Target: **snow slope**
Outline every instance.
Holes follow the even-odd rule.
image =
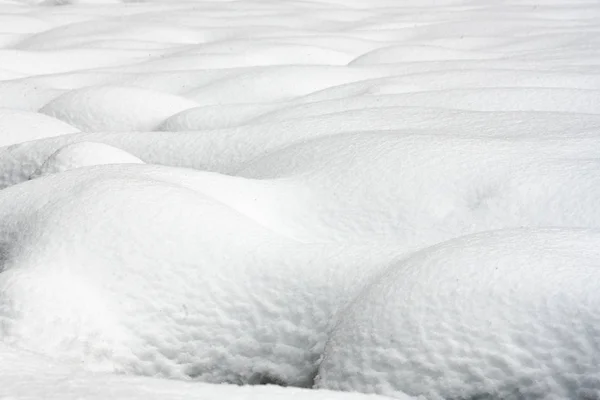
[[[597,367],[600,357],[599,297],[596,290],[600,280],[600,232],[576,230],[506,230],[463,237],[416,253],[379,275],[344,312],[328,343],[317,381],[317,387],[393,394],[397,391],[425,395],[430,399],[517,398],[591,399],[600,397],[600,373]]]
[[[297,386],[310,386],[335,313],[358,291],[364,277],[395,260],[396,249],[351,246],[307,245],[285,238],[202,191],[204,186],[224,186],[224,190],[233,189],[232,178],[188,170],[132,164],[81,168],[32,180],[0,191],[4,264],[0,282],[3,304],[2,323],[4,341],[57,359],[81,362],[85,369],[241,384],[274,381]]]
[[[0,398],[254,398],[359,399],[365,396],[321,390],[325,388],[379,393],[400,398],[422,395],[428,398],[597,398],[600,388],[593,366],[599,354],[593,312],[597,231],[600,226],[600,144],[599,5],[585,0],[498,1],[426,0],[209,1],[201,0],[0,0]],[[317,390],[217,385],[274,383],[310,388],[322,360]],[[422,341],[425,328],[440,334],[431,341]]]
[[[51,155],[30,177],[30,179],[49,174],[62,172],[68,170],[88,166],[110,164],[116,164],[143,163],[140,159],[120,149],[105,144],[89,142],[78,142],[64,146]]]

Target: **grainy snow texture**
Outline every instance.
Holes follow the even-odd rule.
[[[600,398],[600,354],[597,349],[600,342],[600,297],[596,293],[600,278],[600,233],[587,231],[549,230],[504,230],[463,237],[418,252],[380,274],[344,312],[328,343],[318,379],[318,387],[382,392],[392,395],[399,390],[414,394],[423,394],[432,399],[520,398],[593,399]]]
[[[600,3],[577,0],[321,0],[306,2],[274,0],[207,1],[201,0],[0,0],[0,399],[262,399],[351,400],[395,398],[445,400],[600,399],[600,74]]]

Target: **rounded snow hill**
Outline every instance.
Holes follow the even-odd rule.
[[[600,319],[600,231],[548,229],[544,230],[523,229],[491,232],[456,239],[418,252],[385,271],[344,311],[328,342],[317,380],[317,387],[378,393],[393,396],[399,391],[412,395],[423,395],[429,399],[595,399],[600,397],[600,327],[598,323]]]
[[[335,313],[361,290],[365,277],[386,267],[398,256],[397,247],[325,245],[309,245],[290,240],[266,228],[247,214],[271,184],[191,170],[147,165],[122,164],[81,168],[32,180],[0,191],[0,303],[1,341],[62,362],[74,362],[89,370],[222,383],[250,384],[274,382],[294,386],[311,386],[328,332],[333,327]]]
[[[338,135],[318,138],[288,147],[248,163],[237,175],[253,179],[270,180],[279,187],[277,200],[270,207],[270,212],[258,218],[267,226],[277,226],[276,231],[303,241],[364,241],[387,240],[410,247],[428,245],[454,237],[491,229],[526,226],[600,227],[600,209],[597,204],[600,194],[600,165],[593,160],[597,157],[595,147],[585,148],[599,142],[597,138],[562,138],[557,140],[450,137],[439,135],[415,135],[375,132]]]
[[[63,147],[54,153],[32,174],[31,178],[36,178],[45,175],[62,172],[69,170],[86,166],[109,164],[124,164],[131,163],[136,164],[143,163],[143,161],[129,153],[115,147],[100,143],[88,142],[78,142]]]
[[[152,130],[167,118],[184,110],[197,106],[195,102],[178,96],[144,89],[129,87],[103,86],[96,86],[70,91],[58,97],[40,109],[40,112],[62,120],[85,131],[143,131]]]
[[[48,137],[74,133],[78,132],[78,129],[59,120],[42,114],[25,111],[0,108],[0,145],[4,146]]]

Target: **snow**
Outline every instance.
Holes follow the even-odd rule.
[[[472,399],[476,398],[527,399],[600,398],[600,378],[594,368],[599,359],[595,288],[600,219],[600,144],[599,5],[583,0],[502,1],[418,0],[216,1],[194,0],[0,0],[0,371],[0,399],[258,398],[355,399],[382,398]]]
[[[391,400],[387,397],[356,393],[335,392],[326,390],[313,390],[297,388],[285,388],[273,385],[261,386],[213,385],[200,382],[187,382],[154,378],[83,372],[75,365],[60,364],[27,351],[19,350],[2,345],[0,351],[3,362],[0,367],[2,375],[2,385],[0,389],[0,395],[4,399],[35,400],[39,399],[60,400],[75,400],[88,399],[92,400],[117,399],[138,399],[160,400],[166,398],[176,400],[219,400],[223,399],[238,400],[249,400],[259,398],[278,400],[294,399],[301,400]],[[412,399],[407,396],[400,399],[404,400]]]
[[[86,142],[78,142],[66,146],[58,150],[53,154],[43,163],[41,167],[32,174],[31,179],[49,174],[62,172],[72,169],[88,166],[107,164],[115,164],[144,163],[140,159],[120,149],[100,143]]]
[[[136,88],[101,86],[69,91],[50,102],[38,111],[66,122],[84,131],[94,130],[117,131],[138,131],[151,130],[166,118],[174,114],[196,106],[195,102],[171,95]]]
[[[600,299],[595,289],[600,281],[600,234],[596,231],[558,229],[552,230],[523,229],[488,232],[456,239],[415,253],[378,276],[343,313],[328,342],[317,383],[317,387],[385,393],[392,396],[399,390],[433,399],[466,398],[537,398],[569,399],[598,398],[600,394],[598,311]]]
[[[79,132],[76,128],[57,119],[51,118],[39,113],[24,111],[16,109],[2,108],[0,111],[0,142],[3,146],[20,143],[24,141],[39,139],[52,136],[57,136]]]
[[[184,379],[191,377],[208,382],[257,383],[267,378],[295,386],[309,386],[335,313],[359,290],[363,277],[381,268],[396,257],[395,249],[300,243],[277,234],[236,209],[239,194],[235,189],[236,178],[188,170],[133,164],[80,169],[50,175],[0,191],[4,224],[2,236],[11,239],[4,244],[4,269],[0,279],[0,287],[4,297],[3,341],[57,359],[82,363],[86,369]],[[205,194],[216,192],[219,198]]]
[[[279,196],[284,210],[273,219],[279,223],[288,219],[278,230],[303,241],[382,241],[394,243],[398,250],[408,247],[431,244],[453,237],[485,230],[524,226],[558,226],[597,227],[600,223],[600,210],[597,205],[600,180],[598,165],[594,160],[599,143],[596,137],[588,139],[560,139],[544,141],[525,139],[517,140],[468,138],[376,132],[329,136],[289,147],[248,164],[238,175],[258,179],[272,179],[279,186],[286,186]],[[268,208],[273,212],[275,205]]]

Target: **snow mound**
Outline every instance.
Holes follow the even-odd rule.
[[[12,109],[0,108],[0,145],[4,146],[43,138],[79,132],[77,129],[61,121],[42,114]]]
[[[310,387],[335,313],[362,288],[364,277],[381,270],[398,255],[395,247],[307,245],[290,240],[268,229],[236,208],[250,192],[238,191],[243,179],[182,169],[145,165],[128,164],[113,166],[98,166],[46,176],[0,191],[0,212],[3,261],[0,277],[1,341],[65,362],[76,362],[87,370],[242,384],[271,382]],[[214,191],[221,199],[209,195]]]
[[[317,380],[317,387],[379,393],[393,396],[399,391],[434,399],[477,399],[482,398],[519,399],[598,398],[600,394],[600,373],[597,367],[600,357],[599,297],[597,288],[600,283],[600,231],[572,230],[523,230],[490,232],[461,238],[416,253],[382,273],[343,313],[328,342]]]
[[[115,67],[127,62],[139,61],[152,56],[160,56],[165,50],[158,50],[138,49],[125,52],[119,49],[105,48],[86,48],[62,49],[43,51],[32,51],[19,49],[20,43],[15,43],[8,49],[0,49],[0,56],[5,68],[12,69],[32,75],[53,74],[70,72],[98,67]]]
[[[509,139],[478,138],[374,132],[337,135],[319,138],[289,147],[248,163],[237,175],[255,179],[272,180],[279,187],[277,198],[270,206],[271,212],[260,217],[263,224],[291,237],[304,241],[371,241],[380,240],[401,243],[406,246],[434,244],[438,241],[483,230],[528,226],[600,227],[600,210],[596,204],[600,194],[600,166],[596,161],[599,137],[569,138],[541,141],[535,138]]]
[[[41,108],[40,112],[62,120],[84,131],[143,131],[152,130],[167,118],[178,112],[197,106],[196,102],[173,95],[138,88],[103,86],[70,91],[60,96]]]
[[[62,172],[73,169],[88,166],[107,164],[143,163],[143,161],[127,152],[122,150],[105,144],[90,142],[78,142],[64,147],[58,150],[54,153],[32,174],[31,179],[50,174]]]

